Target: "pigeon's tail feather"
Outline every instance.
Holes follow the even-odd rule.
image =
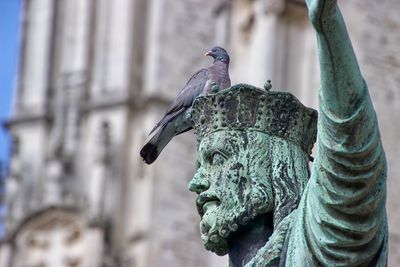
[[[145,163],[150,164],[154,162],[165,147],[175,135],[176,134],[171,124],[169,123],[164,127],[160,128],[147,144],[144,146],[140,152],[140,154],[143,159]]]
[[[149,143],[148,143],[141,149],[140,154],[143,159],[145,163],[150,164],[154,162],[157,158],[159,154],[157,150],[157,146],[153,144]]]
[[[140,154],[143,159],[145,163],[150,164],[154,162],[157,158],[161,152],[174,136],[178,135],[192,129],[192,121],[186,119],[188,118],[187,114],[190,113],[191,108],[186,111],[176,115],[175,117],[171,119],[162,126],[158,130],[146,145],[141,149]]]

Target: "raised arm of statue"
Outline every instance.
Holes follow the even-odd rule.
[[[285,266],[387,266],[387,223],[385,207],[386,189],[386,163],[375,113],[369,96],[367,87],[360,72],[344,22],[336,0],[306,0],[309,11],[309,16],[317,34],[321,75],[320,100],[317,145],[317,154],[309,181],[301,200],[287,243]]]
[[[360,72],[358,64],[340,11],[337,5],[337,0],[307,0],[306,2],[308,7],[310,20],[316,31],[317,35],[319,59],[321,68],[321,104],[328,110],[337,117],[344,118],[351,116],[366,94],[367,90],[364,80]]]

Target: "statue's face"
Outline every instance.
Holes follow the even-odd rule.
[[[219,131],[208,135],[201,140],[198,151],[197,171],[189,185],[189,190],[199,194],[196,202],[198,211],[201,217],[200,227],[202,240],[205,248],[221,255],[228,253],[227,238],[241,227],[257,216],[271,211],[273,206],[273,194],[271,182],[266,165],[267,150],[263,145],[263,138],[267,138],[265,134],[253,131]]]

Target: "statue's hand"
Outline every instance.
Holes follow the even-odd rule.
[[[336,16],[337,6],[337,0],[306,0],[310,20],[316,30],[319,31],[322,29],[323,25],[330,21],[332,19]]]

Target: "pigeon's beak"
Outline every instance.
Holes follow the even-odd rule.
[[[208,51],[203,55],[206,56],[213,56],[213,55],[212,51]]]

